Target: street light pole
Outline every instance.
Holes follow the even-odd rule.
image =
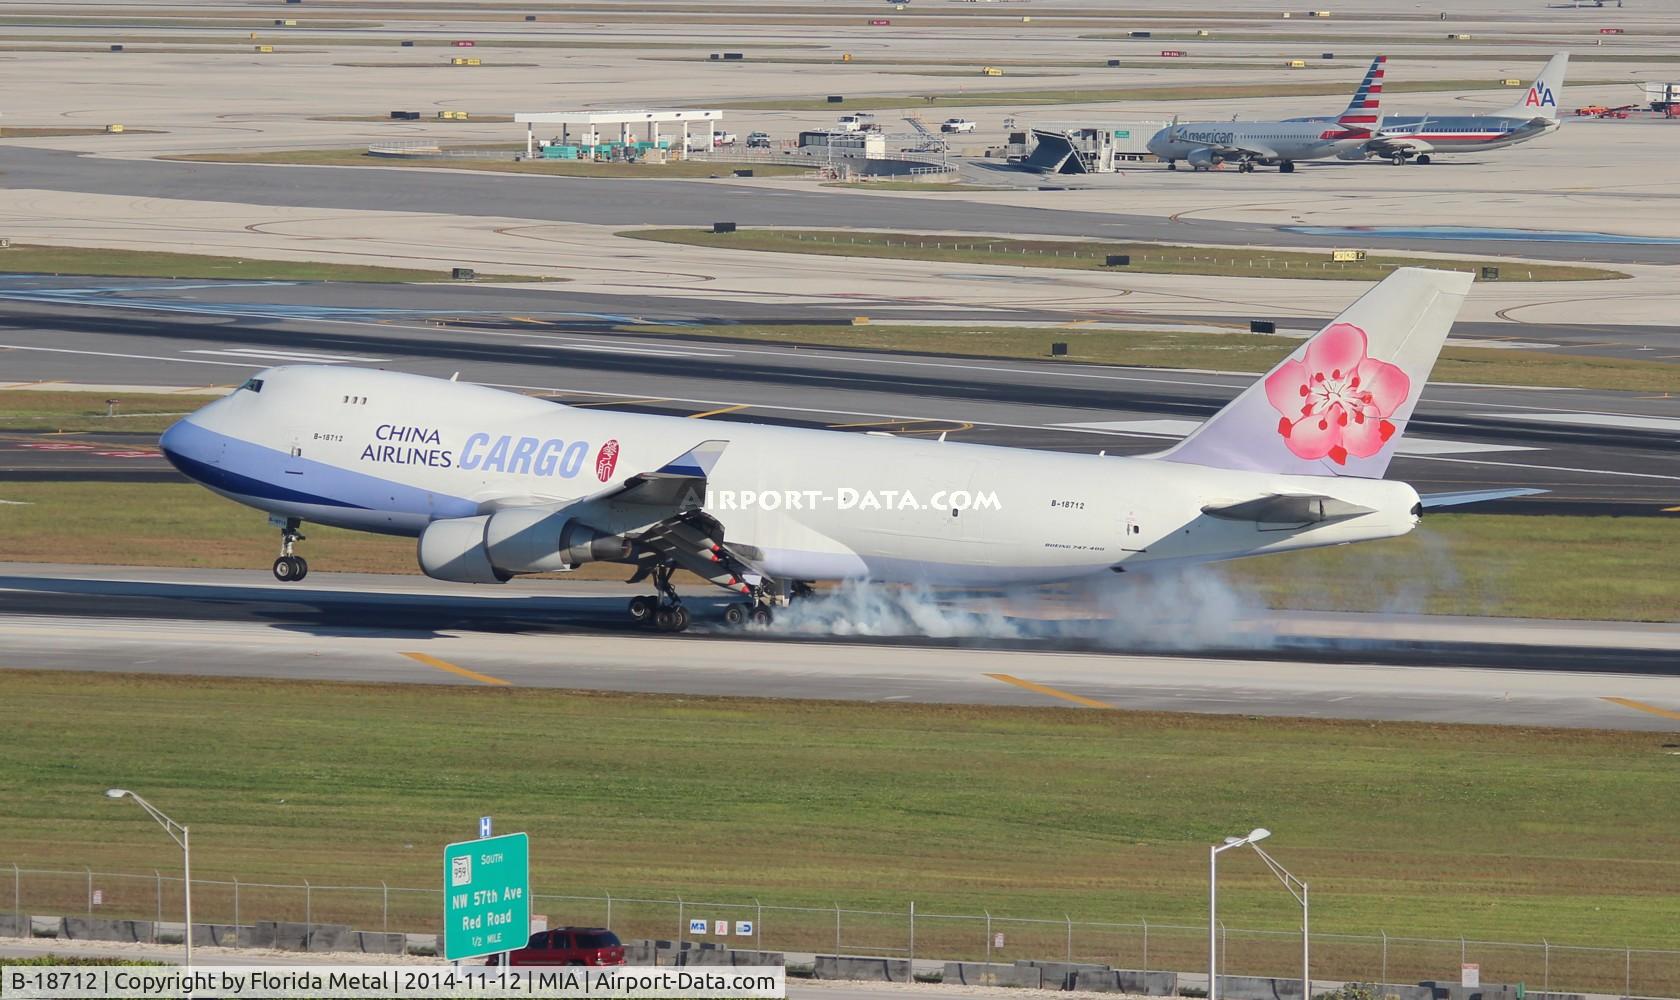
[[[189,828],[174,821],[137,794],[126,789],[112,788],[105,791],[106,797],[113,799],[130,798],[158,822],[183,851],[184,934],[185,964],[189,970],[192,965],[192,920],[191,897],[190,842]]]
[[[1217,858],[1219,853],[1264,839],[1271,833],[1264,828],[1256,828],[1244,837],[1227,837],[1223,844],[1210,846],[1209,981],[1206,1000],[1217,1000],[1218,990],[1217,982],[1219,971],[1218,964],[1217,877]]]
[[[1310,980],[1310,933],[1308,885],[1290,873],[1274,859],[1256,844],[1250,844],[1272,872],[1303,908],[1302,935],[1302,972],[1303,1000],[1312,1000]]]

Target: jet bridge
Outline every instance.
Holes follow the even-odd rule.
[[[1044,126],[1031,129],[1036,146],[1022,162],[1023,167],[1053,174],[1114,173],[1124,161],[1140,162],[1151,158],[1147,148],[1148,140],[1169,122],[1115,122],[1099,126]]]

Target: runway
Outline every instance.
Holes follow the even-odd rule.
[[[497,309],[500,289],[480,289],[450,311],[429,311],[428,287],[365,286],[20,278],[1,283],[0,349],[9,382],[175,387],[232,385],[261,368],[288,363],[346,364],[395,369],[540,393],[573,405],[932,437],[995,445],[1114,454],[1144,454],[1167,446],[1254,381],[1246,375],[791,346],[729,339],[727,327],[673,335],[614,332],[636,316],[555,308],[571,299],[546,291],[548,312]],[[1601,513],[1673,516],[1679,504],[1680,399],[1615,391],[1537,389],[1431,383],[1390,473],[1428,493],[1512,485],[1546,489],[1546,495],[1479,507],[1479,511]],[[174,478],[145,435],[104,434],[33,439],[0,436],[0,480]],[[647,319],[672,321],[687,308],[681,302]],[[70,302],[40,299],[43,288]]]
[[[717,696],[957,703],[1668,731],[1680,729],[1680,627],[1657,625],[1290,613],[1233,622],[1212,651],[1139,648],[1180,643],[1169,621],[1147,635],[1108,636],[1100,625],[1006,614],[975,617],[981,598],[940,609],[931,634],[842,638],[797,633],[797,613],[767,632],[739,633],[713,624],[681,637],[638,631],[625,624],[621,609],[631,589],[612,583],[523,581],[493,591],[421,580],[320,573],[299,585],[282,585],[257,572],[0,565],[0,667],[411,684],[468,684]]]
[[[1054,182],[1043,192],[1044,206],[976,205],[922,198],[865,199],[842,192],[765,189],[746,183],[570,178],[556,184],[553,178],[359,167],[298,167],[93,157],[39,148],[0,148],[0,166],[11,188],[91,194],[335,210],[413,211],[416,206],[447,206],[453,214],[604,225],[707,225],[723,217],[745,226],[820,227],[957,232],[994,232],[1286,248],[1324,248],[1337,245],[1337,238],[1294,232],[1287,226],[1247,222],[1056,210]],[[1490,240],[1475,243],[1476,252],[1529,259],[1667,264],[1680,262],[1680,245],[1593,244]],[[1465,245],[1434,239],[1378,234],[1360,241],[1371,249],[1464,252]]]

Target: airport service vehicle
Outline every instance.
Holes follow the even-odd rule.
[[[713,142],[714,146],[732,146],[738,141],[738,137],[735,133],[726,131],[713,133]]]
[[[624,947],[616,934],[604,928],[579,928],[564,927],[532,933],[526,946],[508,953],[509,966],[613,966],[626,964]],[[493,966],[500,964],[501,955],[491,955],[486,964]]]
[[[1644,88],[1646,101],[1652,111],[1662,112],[1680,104],[1680,83],[1664,82],[1646,82]]]
[[[1468,273],[1399,268],[1178,444],[1147,457],[1108,457],[577,408],[482,386],[391,371],[331,366],[270,367],[167,429],[159,444],[172,465],[215,492],[269,513],[282,538],[275,577],[302,580],[308,566],[292,550],[303,521],[418,538],[418,565],[436,580],[486,584],[598,562],[623,564],[633,581],[651,580],[655,594],[630,601],[631,619],[679,632],[690,622],[671,575],[683,568],[734,595],[724,620],[769,624],[774,608],[807,594],[812,581],[846,579],[988,586],[1047,583],[1399,536],[1412,530],[1424,508],[1535,491],[1419,496],[1410,485],[1382,479],[1472,279]]]
[[[1252,172],[1257,164],[1276,165],[1281,173],[1293,172],[1296,161],[1336,157],[1369,141],[1375,134],[1386,56],[1376,56],[1347,108],[1336,118],[1300,118],[1280,121],[1176,123],[1160,130],[1148,142],[1149,151],[1167,163],[1168,169],[1176,170],[1179,162],[1186,162],[1197,172],[1209,170],[1228,162],[1236,163],[1240,172]]]
[[[975,131],[977,126],[974,121],[958,118],[950,118],[941,123],[941,131],[947,133],[970,133]]]
[[[1345,159],[1373,158],[1388,159],[1397,166],[1410,160],[1427,165],[1435,154],[1489,150],[1525,142],[1555,132],[1560,125],[1559,109],[1568,62],[1568,52],[1554,54],[1521,100],[1501,111],[1485,115],[1458,114],[1411,116],[1383,116],[1372,139],[1344,155]],[[1622,109],[1601,109],[1600,115]]]
[[[756,131],[749,134],[746,143],[747,148],[770,148],[772,144],[771,138],[769,134],[761,131]]]

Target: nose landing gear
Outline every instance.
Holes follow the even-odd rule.
[[[281,554],[274,562],[272,572],[276,579],[282,582],[299,582],[308,574],[308,564],[304,558],[293,554],[293,547],[296,542],[305,541],[306,537],[299,532],[300,522],[298,518],[287,518],[281,528]]]

